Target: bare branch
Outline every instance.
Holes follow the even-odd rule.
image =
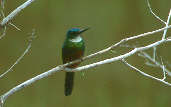
[[[5,1],[6,0],[1,0],[1,5],[2,9],[4,9]]]
[[[1,34],[0,39],[2,39],[6,34],[6,26],[8,23],[14,27],[18,30],[21,30],[19,28],[10,22],[13,18],[14,20],[14,17],[18,14],[25,8],[31,4],[31,3],[35,1],[36,0],[27,0],[27,1],[18,7],[14,10],[6,17],[5,16],[3,12],[3,10],[1,10],[1,13],[3,17],[3,19],[0,23],[0,27],[1,29],[4,28],[2,35]],[[4,6],[4,1],[6,0],[1,0],[1,1],[2,4],[0,5]]]
[[[161,80],[165,80],[166,78],[166,72],[164,64],[162,59],[161,57],[161,61],[163,68],[162,67],[163,75],[163,79]]]
[[[58,72],[62,70],[65,66],[63,65],[59,65],[61,66],[58,66],[50,70],[48,70],[48,71],[34,77],[24,82],[13,88],[3,95],[1,96],[4,102],[10,95],[11,95],[20,90],[33,83],[37,81],[50,75],[56,72]],[[67,63],[66,65],[68,65]]]
[[[82,61],[82,59],[81,59],[74,61],[61,65],[58,66],[50,70],[48,70],[48,71],[38,75],[24,82],[13,88],[3,95],[2,96],[3,101],[5,101],[8,97],[9,96],[20,90],[29,85],[35,82],[52,74],[56,72],[58,72],[62,70],[64,70],[68,72],[76,71],[75,72],[81,71],[87,69],[88,69],[99,66],[100,65],[101,65],[114,62],[115,61],[121,60],[130,56],[136,53],[137,52],[141,51],[146,50],[155,46],[157,46],[165,42],[170,41],[171,41],[169,38],[169,40],[165,39],[167,40],[161,40],[149,45],[145,46],[146,47],[141,47],[133,49],[133,50],[125,54],[112,58],[101,61],[91,64],[80,67],[74,69],[64,68],[67,66],[77,62]],[[90,57],[86,57],[84,58],[88,58]],[[163,83],[167,84],[164,82],[163,82]],[[169,85],[170,87],[170,84]]]
[[[160,29],[149,32],[144,33],[139,35],[133,36],[123,39],[117,43],[107,48],[92,54],[83,58],[83,60],[91,58],[97,55],[99,55],[109,51],[122,44],[122,43],[126,42],[130,40],[136,39],[142,37],[148,36],[162,31],[166,29],[167,29],[171,28],[171,25],[167,26],[169,27],[164,27]]]
[[[9,24],[19,31],[20,31],[22,30],[17,27],[17,26],[10,22]]]
[[[28,50],[29,51],[31,47],[31,43],[29,43],[29,44],[25,51],[24,52],[16,61],[9,69],[2,74],[0,75],[0,79],[1,78],[9,72],[13,70],[12,69],[16,66],[14,65],[17,65],[20,61],[26,54],[27,52],[28,54]]]
[[[4,101],[2,97],[0,95],[0,107],[3,107]]]
[[[166,26],[166,28],[169,24],[170,19],[171,15],[171,8],[170,10],[167,21]],[[165,29],[163,35],[162,39],[165,39],[166,38],[166,34],[168,29]]]
[[[157,46],[165,42],[170,41],[171,41],[170,39],[168,40],[161,40],[149,45],[142,47],[136,48],[129,52],[128,52],[125,54],[112,58],[111,58],[101,61],[91,64],[76,68],[77,69],[68,69],[68,68],[64,70],[71,72],[74,71],[79,71],[87,69],[101,65],[114,62],[115,61],[117,61],[128,57],[133,55],[138,52],[149,49],[150,48]]]
[[[163,36],[161,40],[158,41],[153,43],[146,46],[140,47],[136,47],[130,51],[124,54],[114,57],[97,62],[83,66],[73,69],[65,68],[68,66],[75,63],[80,62],[84,60],[89,59],[97,55],[99,55],[111,50],[125,42],[142,37],[143,37],[160,32],[165,30],[165,31],[167,34],[167,29],[171,28],[171,25],[167,25],[170,23],[167,23],[166,27],[156,30],[138,35],[123,39],[117,43],[107,48],[92,54],[81,59],[76,60],[62,65],[60,65],[47,71],[32,78],[16,86],[5,93],[0,97],[0,103],[3,104],[8,97],[18,91],[43,78],[47,77],[52,74],[56,72],[58,72],[64,70],[68,72],[72,72],[74,71],[76,72],[95,67],[105,64],[111,63],[113,62],[122,60],[125,64],[139,72],[141,74],[145,76],[156,80],[165,84],[169,86],[171,86],[171,84],[167,82],[162,79],[157,78],[145,73],[133,66],[126,62],[124,59],[137,53],[151,48],[156,47],[161,44],[166,42],[170,42],[171,40],[171,39],[167,38]],[[24,3],[24,4],[20,6],[12,12],[5,18],[4,18],[0,24],[1,26],[5,26],[8,23],[22,10],[36,0],[29,0]],[[162,65],[162,67],[165,72],[166,70]],[[169,16],[167,21],[170,19]],[[165,35],[167,35],[166,34],[162,34]]]
[[[6,31],[7,27],[5,26],[2,27],[3,31],[2,29],[2,35],[0,37],[1,40],[6,34]],[[3,10],[1,10],[1,14],[2,18],[6,18],[5,17]],[[3,2],[2,0],[1,2]]]
[[[21,58],[22,60],[24,56],[28,53],[30,49],[32,44],[32,40],[30,41],[29,39],[29,44],[24,52],[23,54],[22,52],[22,54],[10,68],[2,74],[0,75],[0,79],[1,78],[7,74],[7,73],[12,71],[12,70],[21,60]],[[34,30],[31,36],[35,36],[35,32]]]
[[[2,9],[1,12],[2,18],[5,18],[5,15]]]
[[[147,62],[145,64],[152,67],[159,67],[157,65],[150,63],[147,59]]]
[[[163,23],[165,24],[167,23],[163,20],[152,11],[151,6],[149,2],[149,0],[147,0],[147,3],[150,11],[153,15],[153,16]]]
[[[152,79],[156,80],[165,84],[169,86],[171,86],[171,84],[167,82],[162,79],[157,78],[148,74],[143,72],[137,68],[130,64],[126,61],[123,59],[122,61],[128,66],[133,69],[137,71],[138,71],[138,73],[142,74],[142,75]]]
[[[0,24],[2,26],[4,26],[8,23],[13,19],[14,19],[15,16],[19,13],[25,8],[31,4],[31,3],[35,1],[36,0],[27,0],[27,1],[18,7],[13,11],[6,17],[4,18]]]
[[[156,58],[156,53],[157,47],[153,47],[153,59],[155,62]]]
[[[156,18],[162,22],[166,25],[166,28],[169,24],[169,22],[171,15],[171,8],[168,16],[167,22],[164,21],[152,11],[149,1],[150,0],[147,0],[147,3],[150,11],[154,16]],[[162,39],[165,39],[166,37],[167,29],[165,30],[164,31]]]
[[[0,37],[1,40],[6,34],[6,31],[7,27],[5,25],[4,28],[2,32],[2,35]]]
[[[163,69],[163,65],[161,64],[149,55],[145,52],[142,51],[140,52],[141,54],[142,55],[146,58],[150,60],[152,62],[157,66],[161,68],[162,69]],[[166,67],[165,70],[170,77],[171,75],[171,73]]]

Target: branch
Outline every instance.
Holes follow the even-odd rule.
[[[16,17],[18,13],[19,14],[22,10],[28,6],[33,2],[36,0],[27,0],[27,1],[18,7],[14,10],[6,17],[4,15],[3,11],[1,11],[2,16],[4,17],[2,21],[0,23],[0,31],[3,27],[4,29],[2,35],[0,37],[1,40],[6,34],[6,26],[8,23],[12,26],[18,30],[21,30],[9,21],[13,20],[15,17],[15,15]],[[5,0],[1,0],[1,6],[4,7],[4,4]]]
[[[168,75],[171,76],[171,72],[167,69],[165,68],[163,64],[160,64],[160,63],[155,60],[156,54],[156,47],[153,47],[154,50],[153,55],[153,59],[151,56],[146,53],[142,51],[139,53],[141,53],[140,56],[144,56],[143,57],[148,59],[154,63],[154,64],[162,69],[163,69],[164,75],[165,77],[165,73],[166,71]],[[171,8],[170,10],[167,21],[165,24],[166,24],[166,27],[168,27],[171,15]],[[165,39],[166,38],[166,34],[168,29],[165,29],[163,33],[162,39]],[[147,0],[151,13],[155,15],[154,16],[158,17],[152,12],[152,11],[150,7],[149,1]],[[163,63],[163,61],[161,62]]]
[[[127,62],[123,59],[122,61],[128,66],[133,69],[137,71],[139,73],[146,77],[156,80],[165,84],[169,86],[171,86],[171,84],[165,81],[163,80],[165,79],[160,79],[155,77],[143,72],[137,68]]]
[[[30,39],[29,40],[29,44],[24,52],[23,54],[22,52],[22,54],[10,68],[2,74],[0,75],[0,79],[1,78],[7,74],[7,73],[12,71],[12,69],[22,60],[20,59],[24,59],[23,58],[29,51],[31,47],[33,39],[35,38],[35,31],[33,31]]]
[[[153,47],[153,58],[155,62],[156,60],[157,54],[156,53],[157,47]]]
[[[151,6],[149,2],[149,0],[147,0],[147,3],[150,11],[154,17],[163,23],[165,24],[167,23],[163,20],[152,11]]]
[[[27,52],[28,54],[28,50],[29,51],[31,47],[31,43],[29,43],[29,44],[25,51],[24,50],[24,54],[23,52],[22,54],[11,67],[6,71],[2,74],[0,75],[0,79],[1,78],[7,74],[8,72],[12,71],[12,70],[15,66],[16,65],[20,62],[20,61],[26,54]]]
[[[152,44],[148,45],[144,47],[142,47],[136,48],[129,52],[125,54],[112,58],[101,61],[91,64],[80,67],[74,69],[70,69],[66,68],[66,66],[79,62],[92,57],[96,55],[101,54],[107,51],[108,51],[114,47],[119,45],[119,44],[124,42],[119,42],[115,44],[108,48],[98,52],[85,57],[82,59],[77,60],[61,65],[58,66],[47,71],[32,78],[26,81],[11,89],[7,92],[1,96],[1,100],[4,100],[0,102],[3,102],[11,95],[27,86],[28,86],[33,83],[43,78],[47,77],[52,74],[56,72],[58,72],[64,70],[71,72],[73,71],[77,72],[83,70],[88,69],[99,66],[100,65],[101,65],[114,62],[114,61],[118,61],[128,57],[136,53],[137,52],[149,49],[150,48],[155,47],[165,42],[167,42],[171,41],[171,39],[164,39],[159,41],[158,41]],[[146,33],[140,35],[141,37],[145,36],[149,34],[153,34],[163,30],[167,28],[163,28],[155,31],[154,31]],[[126,39],[122,39],[125,41],[130,40],[133,38],[135,38],[133,39],[140,37],[138,36],[134,36],[136,37],[131,37]],[[171,27],[171,26],[166,27],[168,28]]]
[[[163,65],[158,62],[153,58],[145,52],[141,52],[143,51],[139,52],[141,53],[141,55],[149,60],[154,63],[154,64],[162,69],[163,69]],[[170,77],[171,75],[171,73],[166,67],[165,70]]]
[[[27,0],[27,1],[18,7],[13,11],[6,17],[1,21],[0,26],[3,27],[4,26],[13,19],[14,19],[14,17],[18,14],[25,8],[31,4],[31,3],[35,1],[36,0]]]
[[[9,25],[10,25],[19,31],[20,31],[22,30],[17,27],[17,26],[10,22]]]
[[[2,39],[6,34],[6,28],[8,27],[4,26],[4,29],[2,35],[1,34],[0,39]]]
[[[4,8],[5,0],[1,0],[1,6],[3,10]]]
[[[167,21],[166,26],[166,28],[169,24],[170,19],[171,15],[171,8],[170,10]],[[168,29],[165,29],[163,35],[162,39],[165,39],[166,38],[166,34]]]
[[[65,68],[65,70],[70,72],[75,71],[75,72],[87,69],[101,65],[114,62],[115,61],[121,60],[133,55],[138,52],[146,50],[150,48],[155,47],[165,42],[167,42],[171,41],[171,39],[164,39],[166,40],[161,40],[149,45],[142,47],[136,48],[129,52],[125,54],[112,58],[111,58],[101,61],[91,64],[76,68],[77,69],[71,69]]]
[[[161,28],[160,29],[149,32],[144,33],[139,35],[133,36],[123,39],[117,43],[109,47],[98,52],[92,54],[83,58],[82,60],[88,59],[94,57],[94,56],[102,54],[111,50],[125,42],[129,41],[130,40],[136,39],[142,37],[148,36],[162,31],[166,29],[167,29],[171,28],[171,25],[169,25],[169,26]]]
[[[164,21],[152,11],[149,1],[150,0],[147,0],[147,2],[149,9],[153,16],[159,20],[159,21],[163,22],[166,26],[166,28],[169,24],[170,19],[171,15],[171,8],[168,16],[167,22]],[[165,30],[164,31],[162,39],[165,39],[166,37],[167,29]]]
[[[94,63],[87,65],[79,67],[74,69],[70,69],[66,68],[66,66],[79,62],[83,61],[84,60],[89,59],[97,55],[99,55],[109,51],[120,45],[125,42],[142,37],[143,37],[160,32],[166,30],[167,33],[167,29],[171,28],[171,25],[169,25],[167,26],[162,28],[154,31],[145,33],[138,35],[123,39],[117,43],[107,48],[95,53],[78,60],[73,61],[62,65],[60,65],[47,71],[32,78],[18,85],[11,89],[0,97],[0,102],[3,106],[3,104],[8,97],[18,91],[43,78],[47,77],[52,74],[56,72],[58,72],[63,70],[70,71],[68,72],[76,71],[76,72],[95,67],[105,64],[110,63],[117,61],[119,61],[137,53],[138,52],[149,49],[150,48],[155,47],[163,43],[171,41],[171,39],[165,38],[152,44],[142,47],[136,48],[129,52],[119,56],[111,58]],[[4,18],[0,24],[1,26],[5,26],[8,23],[22,10],[36,0],[29,0],[27,1],[12,12],[5,18]],[[160,81],[162,80],[154,77],[151,77],[150,75],[142,73],[144,75],[157,80],[166,84],[170,86],[171,86],[170,84],[164,81]],[[138,70],[141,74],[141,71],[137,69],[135,70]]]
[[[163,79],[161,80],[165,80],[166,78],[166,70],[164,69],[166,69],[163,62],[162,57],[161,59],[162,64],[163,68],[162,70],[163,72]]]

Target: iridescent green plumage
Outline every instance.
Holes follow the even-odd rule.
[[[72,28],[74,29],[70,29],[67,33],[67,35],[62,48],[62,55],[63,63],[65,63],[73,61],[77,59],[81,59],[79,58],[83,57],[85,49],[84,41],[80,35],[83,32],[89,29],[85,29],[81,30],[77,28]],[[71,95],[74,83],[74,72],[66,72],[65,83],[65,94],[66,96]],[[80,63],[81,62],[73,64],[69,66],[67,67],[69,68],[76,68]]]

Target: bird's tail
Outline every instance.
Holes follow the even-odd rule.
[[[65,81],[65,96],[67,96],[71,95],[73,89],[74,81],[74,74],[76,73],[72,72],[66,72]]]

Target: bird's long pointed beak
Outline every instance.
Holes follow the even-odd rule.
[[[79,34],[80,34],[90,29],[89,27],[81,30],[80,30]]]

